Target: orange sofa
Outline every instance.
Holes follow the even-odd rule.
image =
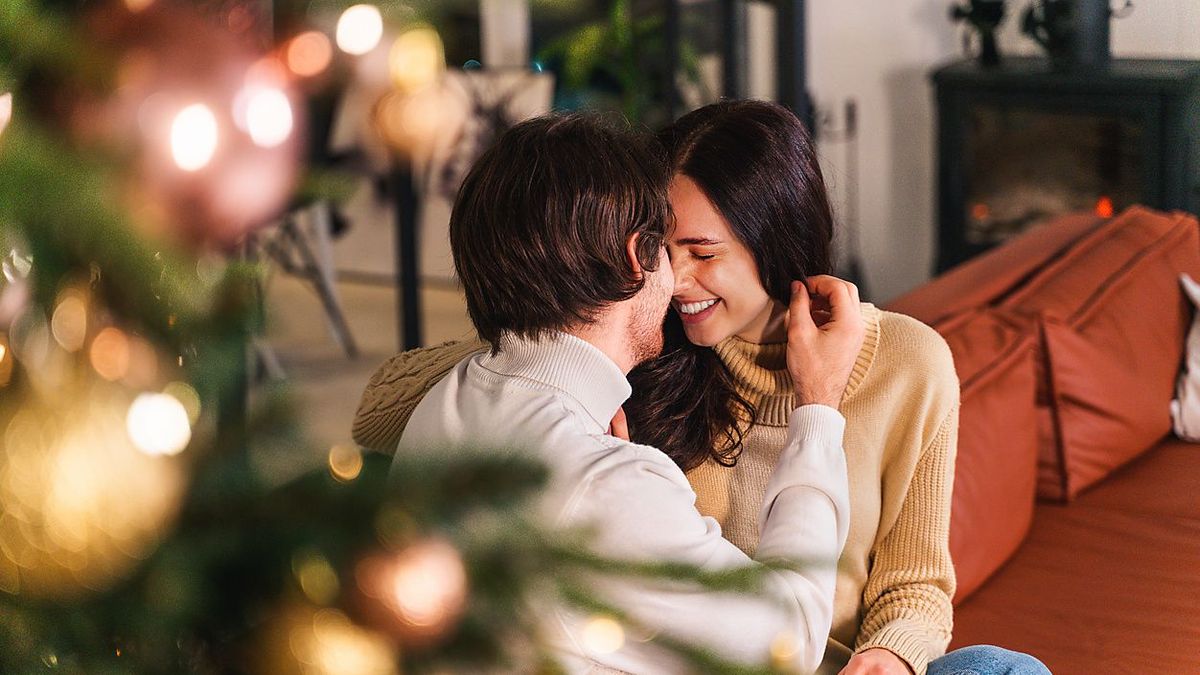
[[[951,529],[951,548],[959,578],[953,648],[971,644],[995,644],[1033,654],[1059,675],[1114,673],[1200,673],[1200,446],[1172,438],[1169,409],[1192,312],[1177,280],[1182,271],[1200,280],[1200,226],[1192,216],[1134,207],[1108,220],[1082,214],[1057,219],[949,272],[889,304],[887,308],[914,316],[938,329],[952,349],[963,390]]]

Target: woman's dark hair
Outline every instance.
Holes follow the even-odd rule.
[[[630,267],[626,252],[626,240],[638,233],[637,256],[643,269],[656,270],[669,213],[667,190],[670,175],[653,141],[594,114],[546,115],[515,125],[482,155],[465,178],[452,211],[449,228],[453,259],[465,294],[468,313],[481,338],[499,348],[498,336],[507,331],[534,340],[551,331],[591,322],[605,305],[635,296],[645,280]]]
[[[687,114],[658,134],[668,154],[673,175],[686,175],[698,185],[755,258],[760,280],[770,297],[786,305],[790,299],[790,282],[830,271],[833,221],[826,188],[809,132],[792,112],[775,103],[740,100],[714,103]],[[630,373],[633,395],[626,407],[632,439],[664,450],[684,471],[697,467],[710,457],[727,466],[735,465],[745,430],[755,417],[754,406],[735,391],[733,377],[712,348],[693,345],[687,339],[677,314],[669,311],[664,328],[663,354]]]

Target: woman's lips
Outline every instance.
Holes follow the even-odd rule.
[[[676,310],[682,321],[686,325],[696,324],[703,321],[713,314],[718,306],[720,306],[722,301],[720,299],[709,307],[695,314],[686,314]]]

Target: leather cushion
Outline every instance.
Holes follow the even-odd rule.
[[[1049,499],[1068,500],[1157,443],[1171,431],[1169,408],[1190,314],[1177,280],[1181,271],[1200,275],[1200,231],[1194,218],[1181,213],[1163,214],[1135,206],[1082,238],[999,305],[1040,325],[1041,339],[1039,394],[1040,435],[1038,496]]]
[[[961,400],[949,543],[957,578],[956,604],[968,597],[1014,553],[1028,532],[1033,514],[1038,445],[1036,410],[1033,402],[1036,388],[1032,336],[997,312],[982,310],[958,316],[935,326],[950,346],[961,383]]]

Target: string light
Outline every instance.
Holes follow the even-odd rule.
[[[345,52],[352,55],[363,55],[373,50],[379,43],[382,37],[383,29],[382,17],[378,8],[372,5],[360,4],[347,8],[339,18],[336,29],[336,41],[339,47]]]
[[[143,393],[136,398],[130,407],[127,417],[127,432],[134,445],[145,454],[153,456],[177,454],[185,448],[191,437],[191,430],[186,409],[179,401],[169,394]]]
[[[208,165],[215,153],[218,140],[218,130],[216,118],[211,110],[205,104],[192,104],[183,109],[173,120],[170,133],[172,154],[177,166],[185,171],[197,171]]]
[[[328,39],[321,31],[308,31],[298,35],[290,41],[286,50],[286,62],[289,69],[296,75],[302,77],[312,77],[321,73],[328,67],[332,59],[332,47]]]

